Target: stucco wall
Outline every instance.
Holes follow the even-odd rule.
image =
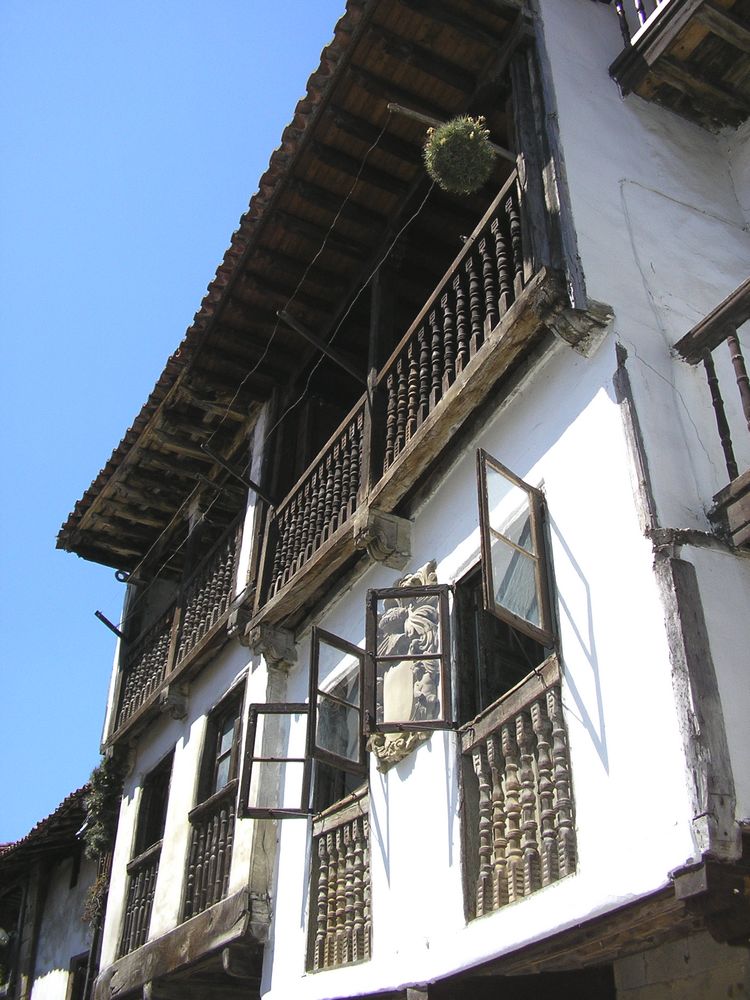
[[[534,485],[542,485],[547,498],[564,671],[563,699],[571,751],[579,857],[578,873],[494,914],[465,924],[462,886],[460,813],[456,736],[438,732],[414,754],[383,776],[370,765],[373,940],[373,960],[361,966],[322,974],[304,974],[308,894],[309,828],[303,820],[282,821],[277,882],[274,895],[274,937],[267,953],[264,986],[270,997],[352,995],[376,983],[380,989],[433,978],[510,950],[664,885],[670,870],[694,855],[680,739],[676,723],[662,613],[653,577],[651,548],[640,532],[629,475],[623,425],[610,383],[616,364],[611,343],[587,361],[560,345],[475,439],[415,515],[409,571],[436,558],[439,583],[453,583],[479,560],[475,459],[479,445]],[[323,628],[363,646],[366,589],[392,585],[399,573],[374,564],[318,622]],[[300,643],[299,664],[289,677],[289,700],[307,698],[308,635]]]
[[[73,957],[88,951],[91,943],[90,925],[83,920],[83,909],[88,891],[96,876],[96,865],[83,858],[76,884],[70,887],[73,859],[66,859],[54,867],[49,877],[45,904],[39,932],[33,983],[31,995],[32,1000],[64,1000],[68,984],[70,962]]]

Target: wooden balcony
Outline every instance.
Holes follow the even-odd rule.
[[[404,504],[428,471],[449,454],[451,443],[503,376],[540,344],[568,303],[563,274],[535,262],[530,249],[532,226],[545,227],[547,219],[531,218],[517,174],[514,170],[458,255],[380,371],[369,378],[368,389],[268,520],[251,629],[261,624],[294,626],[333,580],[374,544],[368,521],[371,512],[386,518],[404,513]]]
[[[169,687],[186,680],[198,670],[209,654],[215,652],[228,638],[228,624],[232,610],[241,520],[237,519],[183,584],[176,600],[161,617],[132,642],[124,644],[117,712],[113,729],[107,741],[110,745],[131,733],[159,711]]]
[[[576,849],[569,756],[562,712],[559,663],[554,655],[524,681],[461,730],[462,751],[476,776],[476,784],[467,783],[464,829],[470,916],[482,916],[518,899],[523,898],[575,871]]]
[[[678,114],[712,130],[727,126],[738,126],[750,116],[750,8],[744,0],[614,0],[625,45],[623,51],[610,67],[610,74],[619,84],[623,94],[635,93],[647,100],[662,104]]]
[[[191,838],[188,860],[184,914],[183,919],[188,919],[225,898],[228,891],[236,813],[237,780],[233,780],[190,812]]]
[[[750,277],[675,345],[675,351],[690,365],[703,364],[728,477],[728,485],[714,496],[715,508],[712,515],[733,545],[745,549],[750,549],[750,469],[740,469],[732,434],[732,424],[743,423],[750,432],[750,384],[739,337],[739,328],[750,319]],[[730,365],[736,386],[736,417],[731,421],[720,382],[725,381]],[[718,360],[721,364],[720,349],[726,352],[723,359],[724,379],[720,378]]]
[[[369,850],[369,798],[366,786],[314,818],[310,901],[311,909],[308,967],[312,972],[332,968],[368,959],[371,951],[370,873]]]
[[[118,957],[124,956],[144,944],[148,935],[162,844],[160,840],[130,862],[127,867],[129,878],[124,920],[118,953]]]

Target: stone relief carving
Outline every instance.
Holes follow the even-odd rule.
[[[378,687],[379,716],[383,719],[403,719],[414,721],[437,718],[440,713],[439,694],[440,687],[437,661],[427,658],[423,660],[408,659],[394,662],[386,670]],[[378,623],[378,655],[433,655],[439,651],[439,627],[437,598],[431,597],[414,599],[386,598]],[[368,741],[368,748],[377,758],[377,768],[384,772],[403,759],[432,734],[428,730],[372,734]],[[409,574],[395,581],[395,587],[414,587],[436,585],[435,561],[431,560],[413,574]]]

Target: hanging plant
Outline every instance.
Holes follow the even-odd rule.
[[[428,131],[423,155],[426,169],[430,177],[445,191],[460,194],[470,194],[479,189],[490,177],[496,154],[489,139],[489,131],[485,126],[485,119],[481,117],[460,116]]]
[[[91,860],[95,860],[111,849],[116,829],[123,783],[126,770],[126,759],[122,756],[110,756],[103,759],[97,768],[92,772],[89,783],[90,789],[84,800],[86,815],[83,835],[85,855]]]

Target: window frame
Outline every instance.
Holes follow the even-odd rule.
[[[366,652],[359,647],[336,635],[313,625],[311,637],[310,677],[308,724],[307,733],[307,756],[348,772],[366,777],[368,773],[368,762],[366,754],[365,713],[365,674]],[[359,719],[359,760],[355,762],[317,746],[316,741],[318,714],[318,694],[357,711]],[[355,657],[359,662],[359,707],[338,698],[320,687],[319,665],[320,661],[320,647],[323,642],[343,653]]]
[[[174,749],[172,749],[144,776],[139,804],[131,862],[139,859],[163,841],[168,812],[174,763]],[[158,800],[155,793],[159,790],[163,797],[163,811],[160,824],[160,835],[146,843],[147,837],[154,820],[153,813]]]
[[[544,495],[541,490],[528,484],[482,448],[477,450],[477,482],[482,571],[485,609],[510,625],[549,648],[556,648],[557,640],[550,599],[550,581],[548,548],[544,529],[546,504]],[[496,601],[494,584],[491,547],[491,533],[534,562],[534,580],[539,606],[540,626],[536,626]],[[529,515],[534,553],[524,549],[491,525],[487,481],[488,466],[527,494],[529,505]]]
[[[242,818],[305,818],[311,815],[310,799],[311,779],[311,759],[307,751],[308,737],[306,732],[305,739],[305,757],[264,756],[254,754],[259,715],[299,715],[305,717],[309,733],[309,704],[286,702],[283,703],[254,703],[249,706],[238,815]],[[255,762],[262,763],[302,763],[303,769],[299,808],[250,806],[249,799],[253,766]]]
[[[397,587],[372,589],[367,592],[366,609],[365,722],[365,734],[442,730],[455,728],[452,692],[452,673],[454,668],[451,646],[450,623],[450,597],[453,588],[446,584],[430,584],[413,587]],[[440,688],[443,717],[439,719],[406,720],[399,722],[377,723],[377,676],[378,662],[398,661],[441,660]],[[440,643],[440,652],[423,655],[410,654],[378,655],[376,647],[378,623],[377,606],[379,601],[396,598],[431,596],[438,596]]]
[[[208,714],[202,752],[196,801],[196,806],[200,805],[219,793],[238,777],[241,746],[241,740],[244,694],[244,685],[238,685],[229,692]],[[232,743],[229,752],[229,768],[227,781],[219,788],[215,787],[220,756],[225,759],[226,754],[220,754],[222,723],[234,714]]]

